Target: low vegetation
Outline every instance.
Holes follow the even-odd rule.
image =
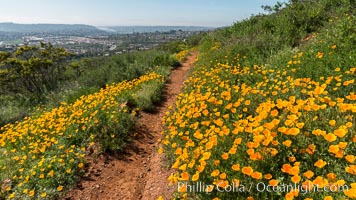
[[[93,93],[109,84],[120,82],[126,80],[131,80],[154,70],[167,78],[172,68],[178,67],[180,63],[172,54],[159,50],[153,50],[141,52],[136,52],[105,57],[84,58],[80,60],[74,60],[70,61],[71,54],[63,49],[59,48],[55,48],[50,45],[44,44],[40,47],[21,47],[16,51],[12,53],[1,53],[0,58],[0,126],[21,119],[26,116],[35,111],[34,107],[39,106],[47,108],[54,108],[60,105],[60,102],[73,102],[81,96]]]

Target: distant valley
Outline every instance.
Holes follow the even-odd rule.
[[[212,27],[210,27],[190,26],[99,26],[98,29],[112,33],[121,34],[143,33],[156,32],[160,32],[179,31],[204,31],[211,30],[215,29]]]
[[[20,24],[8,22],[6,23],[0,23],[0,32],[9,33],[21,33],[25,34],[32,33],[46,34],[67,35],[87,35],[85,36],[92,35],[123,34],[143,33],[156,32],[182,31],[203,31],[215,29],[211,27],[187,26],[99,26],[97,27],[89,25],[79,24]]]

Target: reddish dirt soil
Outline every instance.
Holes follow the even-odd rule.
[[[157,111],[153,113],[141,113],[137,132],[133,138],[133,141],[128,144],[124,152],[117,155],[108,155],[104,154],[95,159],[89,157],[89,164],[87,172],[75,189],[69,192],[65,199],[76,200],[76,199],[87,200],[119,200],[123,199],[128,200],[139,200],[137,199],[150,200],[156,199],[161,195],[166,199],[171,199],[174,188],[168,186],[167,178],[173,172],[167,165],[164,155],[157,154],[158,140],[162,137],[161,132],[163,131],[162,118],[168,110],[168,106],[173,106],[176,100],[177,95],[181,92],[188,71],[194,64],[197,54],[196,52],[192,52],[187,58],[180,68],[174,70],[170,76],[170,80],[166,85],[166,90],[164,93],[164,102],[157,106]]]

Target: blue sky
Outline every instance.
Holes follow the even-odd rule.
[[[279,0],[0,0],[0,22],[31,23],[55,23],[78,24],[87,24],[99,26],[118,25],[181,25],[204,26],[216,27],[230,25],[234,22],[248,17],[252,14],[257,14],[263,11],[260,5],[273,5]]]

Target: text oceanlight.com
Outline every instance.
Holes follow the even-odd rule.
[[[219,192],[270,192],[281,193],[294,191],[298,191],[304,194],[312,192],[339,192],[348,191],[350,187],[347,185],[327,185],[322,187],[316,184],[305,185],[295,184],[280,184],[276,186],[272,186],[262,182],[256,183],[247,184],[239,183],[240,184],[234,183],[226,185],[222,182],[215,185],[206,184],[202,182],[189,183],[185,182],[179,182],[177,190],[181,192],[196,193],[201,193],[205,192],[208,193],[213,191],[214,189]]]

